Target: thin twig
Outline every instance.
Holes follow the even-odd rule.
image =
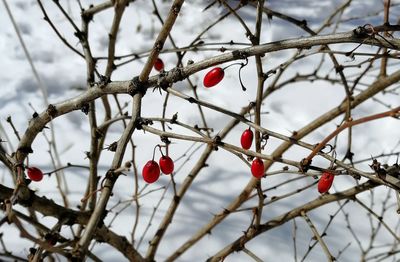
[[[309,226],[315,237],[317,239],[321,246],[327,258],[327,261],[334,261],[335,259],[330,252],[326,244],[310,219],[307,215],[306,212],[302,211],[301,214],[301,215]]]

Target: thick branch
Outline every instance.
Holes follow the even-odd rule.
[[[246,57],[287,49],[298,48],[304,48],[321,45],[340,43],[362,43],[379,46],[386,46],[390,48],[396,47],[396,49],[400,49],[400,40],[396,39],[392,39],[388,40],[393,46],[384,41],[380,41],[367,37],[357,37],[352,30],[351,32],[320,36],[306,37],[280,41],[242,49],[210,58],[183,68],[175,68],[168,72],[165,77],[162,77],[162,83],[172,83],[180,81],[193,74],[208,67],[230,61],[242,59]],[[144,89],[156,86],[160,83],[160,75],[149,78],[147,82],[140,85],[140,88],[136,85],[129,81],[112,82],[104,86],[100,84],[98,86],[91,88],[82,94],[76,97],[60,103],[53,105],[43,112],[37,117],[32,119],[19,144],[16,156],[17,161],[23,161],[27,155],[31,150],[31,144],[39,132],[54,118],[72,111],[80,109],[88,103],[104,95],[109,94],[138,93],[142,87]],[[386,81],[385,78],[380,81]]]
[[[219,261],[227,256],[233,252],[239,251],[243,248],[245,244],[257,236],[269,230],[279,226],[287,222],[296,217],[301,216],[302,212],[307,212],[329,203],[340,200],[350,198],[360,193],[373,188],[378,185],[374,183],[369,181],[360,185],[345,191],[334,194],[330,194],[324,195],[314,200],[294,209],[263,224],[249,235],[246,234],[234,241],[208,260],[209,261]]]
[[[238,208],[248,197],[253,190],[258,180],[252,178],[236,199],[235,199],[224,209],[230,211],[228,212],[224,211],[218,214],[206,225],[200,229],[168,258],[168,261],[172,261],[178,257],[200,239],[209,232],[232,211]],[[347,103],[344,101],[338,106],[315,119],[298,131],[296,135],[292,137],[292,141],[282,143],[272,154],[273,157],[280,157],[288,149],[293,145],[294,141],[298,141],[305,136],[324,124],[332,120],[344,112],[345,112]],[[351,104],[352,109],[384,89],[400,80],[400,70],[387,77],[375,82],[367,89],[355,97]],[[274,162],[272,161],[267,161],[266,166],[266,171],[270,168]],[[235,123],[231,123],[232,126]]]
[[[20,192],[17,202],[24,206],[29,206],[36,211],[40,213],[44,216],[51,216],[56,218],[60,220],[62,219],[69,218],[67,224],[79,224],[83,225],[86,224],[90,216],[90,212],[81,212],[66,208],[57,204],[53,201],[44,197],[40,197],[35,194],[34,191],[30,190],[25,186]],[[3,202],[8,199],[13,195],[14,190],[5,186],[0,185],[0,202]]]

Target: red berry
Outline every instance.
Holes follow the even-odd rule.
[[[224,75],[224,71],[222,68],[218,67],[217,67],[215,68],[214,68],[206,74],[204,78],[203,83],[205,87],[211,87],[216,85],[223,79]]]
[[[251,172],[253,176],[259,179],[264,175],[264,163],[261,159],[257,158],[254,160],[253,161],[251,167]]]
[[[253,133],[251,129],[247,129],[242,133],[241,140],[241,144],[242,148],[247,150],[248,149],[251,147],[253,139]]]
[[[42,171],[38,168],[34,167],[29,167],[28,166],[27,171],[28,169],[27,174],[30,180],[31,179],[33,181],[38,182],[42,180],[43,179],[43,175]]]
[[[160,169],[158,163],[153,160],[149,160],[143,168],[142,173],[143,179],[148,183],[153,183],[158,180],[158,179],[160,175]]]
[[[167,175],[172,173],[174,169],[174,164],[172,159],[168,156],[162,156],[159,161],[160,168],[163,173]]]
[[[160,71],[164,69],[164,65],[163,61],[159,58],[157,58],[154,64],[154,68],[158,71]]]
[[[333,174],[328,172],[324,172],[321,177],[318,183],[318,192],[322,194],[327,192],[331,187],[333,183],[334,177],[334,175]]]

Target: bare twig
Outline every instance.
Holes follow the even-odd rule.
[[[327,261],[332,261],[336,260],[332,255],[329,250],[326,244],[310,219],[304,211],[303,212],[302,210],[301,215],[309,226],[313,233],[316,239],[317,239],[321,246],[327,258]]]

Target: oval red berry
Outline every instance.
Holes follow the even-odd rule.
[[[261,159],[257,158],[254,160],[253,161],[251,167],[251,172],[253,176],[259,179],[264,175],[264,163]]]
[[[34,167],[28,167],[27,170],[28,170],[27,173],[30,180],[37,182],[41,181],[43,179],[43,175],[42,171],[38,168]]]
[[[321,177],[318,183],[318,192],[322,194],[327,192],[331,187],[333,183],[334,177],[334,175],[333,174],[328,172],[324,172]]]
[[[208,88],[216,85],[223,79],[224,75],[224,71],[222,68],[218,67],[217,67],[215,68],[214,68],[206,74],[203,80],[203,82],[204,86]]]
[[[251,147],[253,139],[253,133],[251,129],[247,129],[242,133],[241,140],[241,144],[242,148],[247,150],[248,149]]]
[[[151,160],[146,163],[146,164],[143,168],[142,173],[143,179],[148,183],[153,183],[157,181],[160,175],[160,170],[159,166],[156,161]]]
[[[159,165],[162,172],[167,175],[172,173],[174,169],[174,163],[172,159],[168,156],[162,156],[159,161]]]
[[[164,69],[164,65],[163,61],[159,58],[157,58],[154,64],[154,68],[158,71],[162,71]]]

